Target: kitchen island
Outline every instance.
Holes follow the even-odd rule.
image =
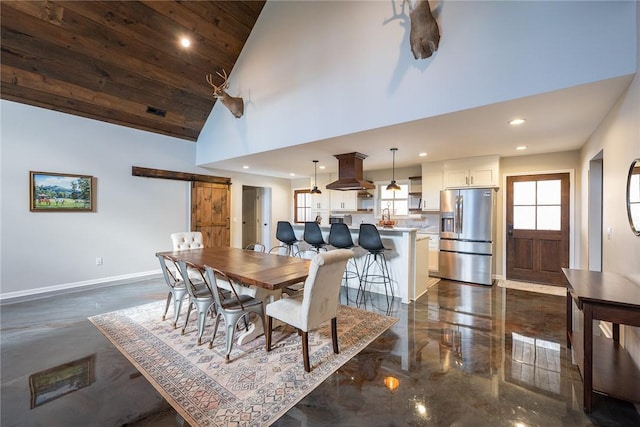
[[[421,253],[422,245],[416,246],[417,228],[406,228],[400,227],[388,228],[378,227],[384,246],[389,249],[385,253],[395,296],[401,299],[403,303],[407,304],[426,292],[426,281],[428,281],[428,272],[418,267],[428,264],[428,253]],[[367,251],[357,246],[354,251],[360,271]],[[354,243],[358,245],[359,226],[349,226]],[[304,224],[294,224],[293,228],[299,240],[302,240]],[[373,284],[370,289],[374,293],[386,294],[383,284]],[[330,226],[320,226],[324,240],[328,242]],[[359,285],[358,279],[348,279],[347,285],[351,288],[357,289]],[[304,250],[310,247],[304,242],[300,242],[300,249]]]

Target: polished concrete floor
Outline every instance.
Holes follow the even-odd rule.
[[[331,376],[280,419],[275,426],[540,426],[640,426],[640,417],[634,405],[596,394],[593,414],[586,415],[582,409],[582,381],[565,341],[565,297],[494,287],[464,284],[442,280],[415,303],[404,305],[395,300],[389,308],[383,296],[371,295],[363,305],[367,309],[384,312],[400,319],[391,329]],[[146,380],[88,320],[89,316],[162,299],[166,297],[165,284],[158,278],[0,305],[1,337],[1,426],[183,426],[187,425]],[[348,301],[352,304],[356,293],[350,292]],[[343,303],[348,302],[343,288]]]

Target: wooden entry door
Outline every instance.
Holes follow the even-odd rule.
[[[507,177],[507,200],[506,271],[507,279],[549,284],[562,286],[564,277],[561,268],[569,266],[569,173],[517,176]]]
[[[194,181],[192,184],[191,197],[191,225],[192,231],[200,231],[203,235],[203,242],[205,247],[209,247],[230,246],[230,190],[228,184],[224,184]]]

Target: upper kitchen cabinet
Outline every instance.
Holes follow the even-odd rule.
[[[447,161],[443,164],[444,177],[444,188],[450,188],[475,187],[497,187],[499,176],[499,156],[487,156]]]
[[[443,188],[443,166],[442,162],[431,162],[422,164],[422,211],[440,211],[440,192]]]
[[[330,201],[331,211],[357,211],[358,207],[357,191],[342,191],[330,190]]]

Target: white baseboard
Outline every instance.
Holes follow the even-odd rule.
[[[72,290],[77,290],[81,288],[88,287],[100,284],[117,284],[113,282],[121,282],[130,281],[134,279],[146,278],[152,276],[161,274],[161,270],[154,270],[145,272],[95,279],[45,287],[5,293],[0,293],[0,302],[7,302],[8,300],[19,299],[27,299],[44,294]]]

